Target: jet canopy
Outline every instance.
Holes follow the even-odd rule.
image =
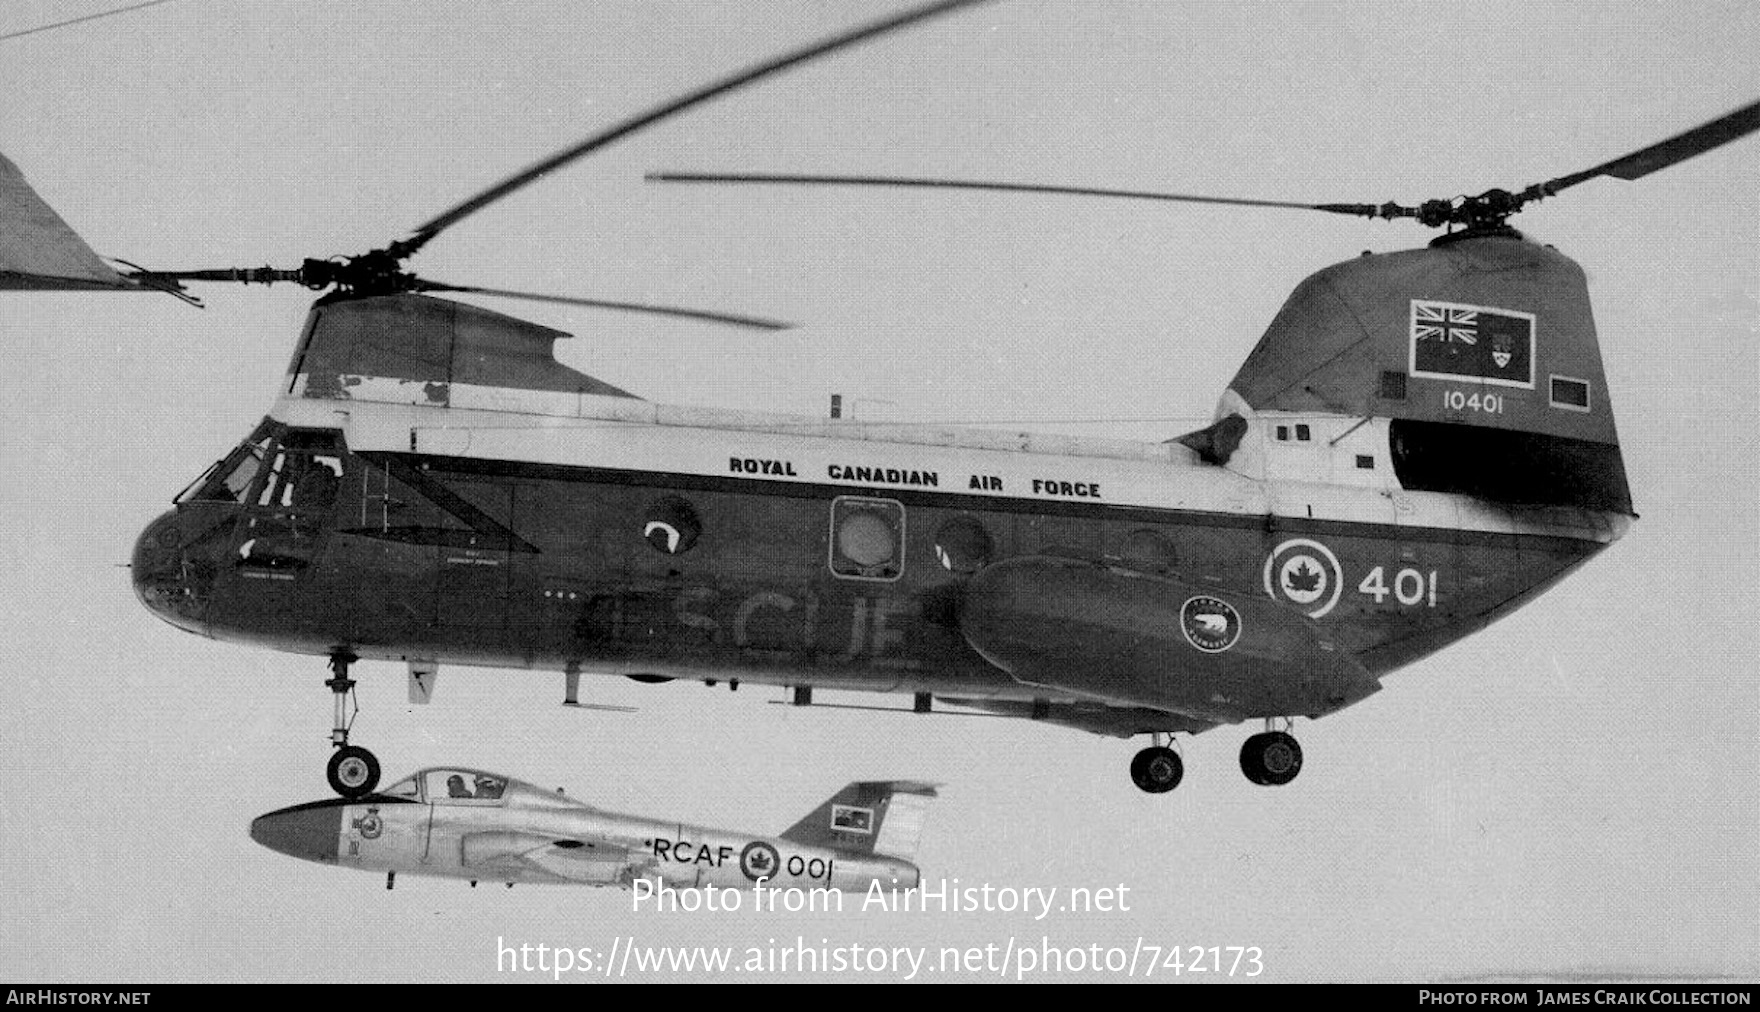
[[[434,767],[419,771],[378,792],[384,795],[433,804],[460,804],[486,806],[498,806],[506,803],[511,783],[519,783],[501,775],[463,767]]]

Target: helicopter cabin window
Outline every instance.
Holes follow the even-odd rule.
[[[692,505],[686,500],[677,496],[666,496],[650,504],[644,515],[642,537],[649,547],[660,553],[671,555],[682,555],[693,547],[702,531],[701,521]]]
[[[1551,375],[1550,380],[1550,403],[1552,407],[1581,412],[1590,412],[1590,384],[1585,380],[1557,375]]]
[[[506,787],[505,779],[476,771],[455,769],[428,770],[424,775],[426,798],[429,803],[440,805],[501,805]]]
[[[903,505],[893,500],[840,496],[832,503],[829,554],[830,569],[838,576],[851,579],[891,581],[900,578],[903,570],[905,518]]]
[[[1360,454],[1355,456],[1355,464],[1358,469],[1368,469],[1372,470],[1374,467],[1374,457],[1371,455],[1362,455]]]
[[[1288,441],[1290,437],[1290,428],[1286,425],[1279,425],[1275,427],[1275,433],[1277,441]]]
[[[1295,427],[1297,441],[1309,441],[1311,438],[1311,430],[1309,425],[1305,424],[1297,424]]]

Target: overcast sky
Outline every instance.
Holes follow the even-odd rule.
[[[267,412],[311,296],[297,288],[203,289],[205,312],[157,295],[6,294],[0,298],[0,585],[8,657],[0,687],[0,766],[12,779],[0,823],[0,978],[52,980],[497,980],[495,940],[569,946],[808,943],[1261,946],[1268,980],[1393,979],[1612,972],[1753,977],[1760,969],[1756,636],[1760,140],[1750,139],[1636,183],[1596,180],[1527,210],[1516,223],[1586,267],[1638,513],[1633,533],[1521,613],[1406,670],[1363,705],[1297,728],[1308,762],[1288,788],[1251,786],[1236,766],[1242,726],[1186,742],[1186,782],[1170,796],[1141,795],[1125,775],[1132,744],[1024,722],[783,709],[777,691],[587,680],[592,699],[641,708],[627,715],[562,710],[560,675],[447,668],[432,707],[408,707],[401,667],[363,663],[356,740],[382,757],[387,781],[425,764],[468,763],[555,786],[607,808],[774,834],[852,778],[918,777],[946,784],[918,855],[926,875],[1001,886],[1129,886],[1130,911],[1099,915],[652,915],[619,892],[380,879],[285,859],[248,840],[253,815],[323,795],[330,704],[322,661],[208,641],[171,629],[137,605],[123,567],[136,532]],[[641,181],[659,168],[931,174],[1296,200],[1405,203],[1548,179],[1647,145],[1760,97],[1753,3],[1204,3],[1011,0],[939,20],[692,111],[493,206],[434,242],[412,265],[434,279],[776,315],[803,325],[779,337],[547,306],[495,306],[578,335],[558,348],[567,362],[653,400],[822,414],[833,391],[874,419],[1037,420],[1026,427],[1158,440],[1198,427],[1292,286],[1329,262],[1422,244],[1417,226],[1273,211],[998,195],[666,187]],[[0,148],[97,251],[165,269],[277,264],[377,247],[513,170],[705,80],[872,16],[872,2],[179,2],[0,43]],[[18,0],[0,9],[0,34],[107,8],[110,0]]]

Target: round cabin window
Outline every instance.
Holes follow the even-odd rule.
[[[994,551],[991,537],[980,522],[971,517],[962,516],[947,520],[937,531],[935,538],[936,559],[945,570],[960,574],[976,573],[992,560]]]
[[[693,547],[701,533],[701,523],[693,507],[684,499],[669,495],[651,504],[644,515],[642,538],[656,551],[670,555],[681,555]]]

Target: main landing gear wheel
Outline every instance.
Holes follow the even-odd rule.
[[[1171,749],[1163,746],[1152,746],[1139,751],[1132,761],[1130,768],[1132,780],[1139,789],[1151,793],[1165,793],[1177,787],[1183,777],[1183,763],[1179,755]]]
[[[375,756],[364,748],[350,745],[339,748],[328,762],[326,772],[330,786],[341,796],[347,798],[357,798],[372,792],[380,778],[380,766]]]
[[[1243,773],[1255,784],[1275,786],[1289,783],[1299,774],[1303,761],[1300,746],[1292,735],[1282,731],[1271,731],[1250,736],[1243,744],[1240,755],[1240,762]]]
[[[330,785],[341,797],[352,799],[371,793],[378,783],[381,770],[376,758],[369,750],[348,744],[349,733],[358,704],[353,712],[347,712],[346,703],[352,695],[355,683],[349,676],[349,668],[356,658],[351,654],[339,653],[332,656],[330,662],[332,677],[324,683],[334,696],[334,717],[331,741],[338,748],[327,764],[326,775]]]

